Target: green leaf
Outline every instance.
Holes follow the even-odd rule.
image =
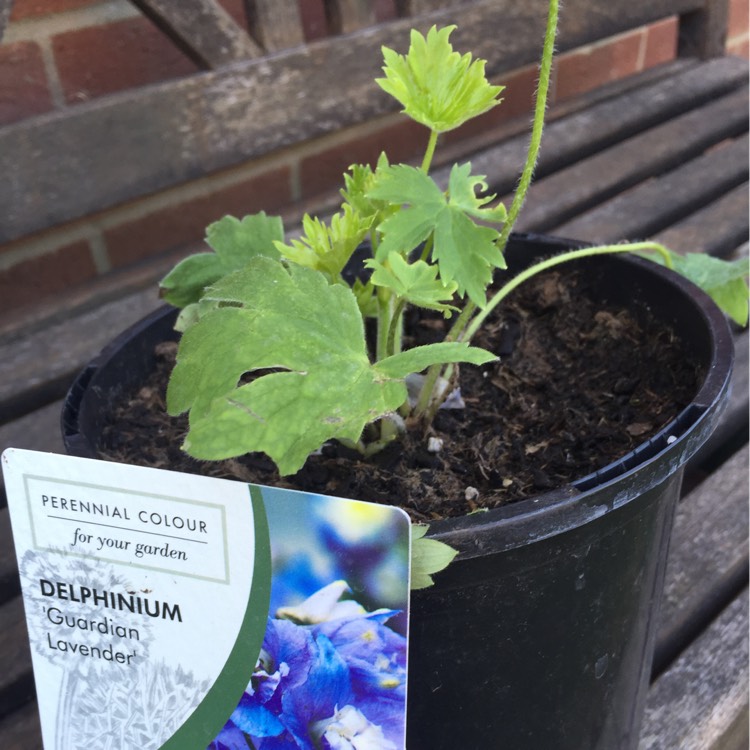
[[[344,204],[343,211],[333,216],[329,226],[317,218],[313,218],[306,214],[303,219],[303,237],[292,240],[291,246],[278,241],[274,244],[282,256],[299,265],[324,272],[332,282],[337,279],[352,254],[365,238],[371,226],[371,221],[360,216],[349,204]]]
[[[214,301],[202,299],[200,301],[186,305],[180,312],[174,325],[174,330],[183,333],[190,327],[198,322],[201,316],[210,310],[218,307],[218,303]]]
[[[466,163],[462,165],[453,165],[449,179],[449,193],[451,205],[480,220],[493,223],[504,223],[507,217],[507,213],[503,204],[498,204],[493,208],[486,205],[495,199],[495,194],[477,196],[477,190],[484,194],[488,188],[484,176],[471,176],[471,163]]]
[[[395,165],[378,172],[378,179],[370,192],[371,196],[397,204],[406,204],[405,208],[384,220],[377,229],[384,235],[375,258],[382,263],[393,251],[405,255],[434,233],[433,257],[437,261],[442,282],[446,285],[456,281],[459,295],[467,294],[478,306],[484,306],[486,299],[486,288],[491,281],[494,268],[505,268],[505,261],[495,241],[500,235],[495,229],[474,223],[472,217],[488,221],[503,221],[506,212],[501,205],[490,209],[485,204],[495,196],[476,197],[475,188],[485,186],[483,178],[470,176],[470,163],[462,166],[454,165],[450,176],[448,197],[443,193],[433,179],[420,170],[406,165]]]
[[[748,322],[748,300],[750,293],[746,279],[750,271],[747,257],[728,261],[702,253],[677,254],[662,246],[661,251],[669,254],[673,269],[689,280],[709,295],[721,310],[741,326],[746,326]],[[665,260],[661,253],[645,253],[644,257],[665,266]]]
[[[458,552],[446,544],[432,539],[424,538],[429,526],[420,524],[411,524],[412,550],[411,586],[412,590],[427,588],[434,584],[432,575],[446,568],[454,559]]]
[[[294,473],[304,464],[308,454],[333,437],[356,443],[366,425],[397,409],[407,398],[404,375],[440,361],[489,361],[493,355],[463,344],[439,344],[412,349],[373,365],[368,359],[363,322],[353,292],[342,284],[328,284],[323,274],[301,266],[285,267],[281,262],[260,256],[207,291],[207,298],[230,304],[207,313],[183,335],[167,393],[167,409],[173,415],[190,410],[190,430],[183,446],[188,453],[200,459],[220,459],[262,450],[276,462],[282,474]],[[255,381],[239,384],[244,373],[256,373]]]
[[[436,363],[454,363],[463,362],[476,365],[482,365],[497,360],[497,356],[486,350],[476,347],[472,347],[464,342],[440,342],[431,344],[415,347],[380,360],[377,364],[378,369],[390,377],[402,379],[413,373],[419,372]]]
[[[280,257],[273,242],[284,238],[283,224],[279,217],[269,217],[263,212],[245,217],[241,220],[231,216],[227,216],[207,227],[206,241],[214,251],[195,254],[181,261],[160,283],[163,298],[172,305],[183,307],[199,301],[205,288],[230,273],[241,268],[251,259],[260,255],[275,258]]]
[[[445,284],[437,278],[438,268],[420,260],[410,264],[398,253],[391,252],[385,265],[374,259],[369,259],[365,265],[373,271],[370,280],[374,285],[388,288],[398,296],[417,306],[444,312],[458,309],[449,303],[458,287],[456,282]]]
[[[749,273],[748,260],[744,258],[731,261],[727,261],[700,253],[688,253],[683,256],[672,252],[672,258],[675,270],[683,275],[706,292],[726,314],[741,326],[748,325],[748,303],[749,291],[746,279]]]
[[[361,165],[355,164],[350,166],[348,172],[344,174],[344,187],[340,192],[346,204],[350,205],[355,212],[372,226],[381,212],[387,208],[387,204],[381,201],[372,200],[368,195],[376,180],[376,172],[368,165]],[[389,165],[388,160],[385,153],[381,153],[377,165],[377,169],[386,169]]]
[[[410,47],[405,57],[388,48],[383,48],[385,78],[375,79],[382,89],[396,98],[403,105],[403,111],[413,119],[438,132],[444,132],[454,129],[468,120],[489,110],[500,103],[498,96],[504,87],[491,85],[485,77],[485,60],[473,60],[470,53],[462,55],[452,49],[449,38],[456,26],[445,27],[439,30],[434,25],[425,37],[416,30],[411,31]]]

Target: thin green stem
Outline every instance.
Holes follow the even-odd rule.
[[[425,242],[423,249],[420,255],[420,260],[428,262],[434,245],[434,234],[430,234],[430,235]]]
[[[398,299],[394,310],[391,317],[386,344],[386,356],[390,356],[397,353],[396,349],[397,345],[397,340],[400,344],[400,336],[402,315],[406,304],[406,299],[402,297]]]
[[[548,97],[556,33],[558,21],[558,0],[550,0],[545,38],[540,66],[538,87],[536,92],[535,109],[530,142],[525,165],[498,243],[499,249],[504,250],[525,200],[537,162],[541,143]]]
[[[377,324],[376,360],[380,361],[388,356],[388,352],[387,344],[391,321],[391,311],[392,303],[390,294],[384,288],[379,287],[376,291],[378,305]]]
[[[645,251],[654,251],[660,254],[669,269],[673,265],[669,251],[663,245],[652,242],[637,242],[639,243],[599,246],[570,251],[545,260],[531,266],[518,274],[499,289],[497,293],[493,296],[486,307],[474,318],[466,329],[463,340],[470,341],[484,321],[499,303],[521,284],[535,275],[552,267],[574,260],[601,255],[629,252],[634,253]]]
[[[438,407],[440,403],[438,398],[433,398],[436,385],[444,367],[442,364],[435,364],[429,368],[420,392],[417,404],[415,408],[415,415],[421,416],[432,412],[431,403],[436,402]],[[468,301],[443,341],[449,342],[458,340],[476,308],[474,302]]]
[[[435,130],[431,130],[429,139],[425,154],[422,162],[421,169],[425,174],[428,174],[436,148],[439,133]]]

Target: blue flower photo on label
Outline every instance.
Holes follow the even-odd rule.
[[[272,577],[270,614],[261,653],[251,679],[236,709],[208,750],[398,750],[404,749],[407,643],[409,535],[409,521],[400,510],[353,501],[263,488],[272,548]]]

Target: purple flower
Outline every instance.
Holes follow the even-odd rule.
[[[209,750],[247,750],[248,744],[240,744],[239,738],[247,736],[256,750],[395,750],[403,747],[406,673],[406,639],[385,624],[396,612],[384,609],[369,613],[354,602],[340,599],[348,589],[344,582],[336,582],[315,593],[299,606],[282,610],[296,621],[269,618],[260,658],[248,687],[229,721]]]

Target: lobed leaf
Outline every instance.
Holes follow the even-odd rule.
[[[420,260],[410,264],[398,253],[390,252],[385,265],[374,259],[369,259],[365,265],[373,271],[370,280],[374,285],[388,288],[396,295],[417,306],[446,313],[458,309],[449,303],[458,287],[456,281],[445,285],[438,277],[438,268]]]
[[[299,239],[293,239],[289,245],[279,241],[275,241],[275,247],[282,256],[295,263],[325,273],[331,281],[336,280],[353,253],[365,238],[371,226],[371,219],[363,218],[350,204],[344,204],[342,212],[333,215],[329,226],[317,218],[313,218],[306,214],[303,219],[303,236]]]
[[[274,245],[275,240],[283,240],[284,232],[281,217],[269,217],[263,212],[240,219],[228,215],[207,227],[206,242],[215,251],[195,254],[178,263],[160,283],[163,298],[172,305],[183,307],[198,302],[206,288],[224,276],[243,267],[252,258],[259,256],[278,258],[279,254]]]
[[[383,48],[385,78],[376,79],[378,84],[402,104],[404,113],[436,132],[446,132],[487,111],[500,103],[498,96],[504,87],[491,85],[485,77],[485,60],[473,60],[470,52],[463,55],[453,50],[449,38],[456,26],[450,26],[439,29],[433,25],[426,37],[412,29],[409,49],[405,57],[386,47]]]
[[[476,224],[471,216],[488,221],[502,221],[505,217],[505,210],[501,205],[490,209],[485,204],[495,196],[478,197],[475,193],[476,188],[485,184],[483,178],[470,176],[470,164],[453,167],[450,178],[449,195],[445,195],[433,179],[420,170],[406,165],[395,165],[378,172],[378,179],[370,192],[371,196],[397,204],[405,204],[404,208],[384,220],[378,228],[383,236],[375,257],[381,264],[393,251],[405,255],[433,234],[434,240],[432,254],[438,265],[441,280],[446,285],[456,282],[459,295],[468,294],[471,300],[481,307],[486,303],[486,288],[491,281],[494,268],[505,268],[503,256],[495,242],[500,233],[490,227]]]
[[[365,426],[400,407],[407,398],[404,375],[440,362],[488,362],[494,355],[462,344],[439,344],[416,348],[371,365],[368,357],[363,322],[353,291],[341,284],[328,284],[322,274],[301,266],[285,267],[281,262],[260,256],[207,290],[207,298],[229,304],[208,312],[183,335],[167,393],[167,409],[173,415],[190,410],[190,429],[183,447],[194,457],[208,460],[225,458],[262,450],[276,462],[282,475],[296,472],[309,454],[334,437],[357,443]],[[245,373],[256,373],[256,380],[241,385],[240,380]]]

